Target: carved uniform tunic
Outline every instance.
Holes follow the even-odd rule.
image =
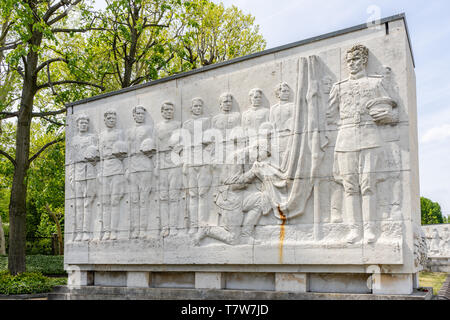
[[[94,134],[87,134],[85,135],[78,135],[73,138],[72,145],[72,159],[74,159],[74,171],[73,175],[74,181],[84,181],[90,179],[95,179],[97,176],[97,174],[94,166],[86,161],[85,156],[85,151],[89,146],[93,146],[97,147],[97,139]]]
[[[173,133],[180,129],[181,125],[179,121],[172,120],[168,121],[163,121],[158,123],[155,128],[156,130],[156,138],[159,155],[159,172],[160,196],[161,200],[167,200],[176,201],[180,192],[181,180],[181,173],[177,171],[177,166],[173,163],[171,158],[172,148],[170,139],[171,139]]]
[[[288,142],[293,129],[294,105],[293,103],[289,103],[281,104],[279,103],[271,107],[270,112],[269,118],[271,123],[275,126],[276,134],[276,138],[275,143],[277,143],[276,147],[278,147],[279,157],[278,162],[281,163],[283,154],[284,154],[288,146]],[[274,143],[272,141],[272,146]]]
[[[128,134],[128,138],[130,151],[129,166],[129,173],[140,172],[153,172],[153,161],[142,153],[140,148],[142,143],[145,139],[151,139],[153,136],[153,128],[150,126],[144,126],[142,125],[129,129]]]
[[[269,110],[265,108],[262,108],[250,106],[249,109],[242,114],[242,123],[243,127],[247,129],[251,129],[255,130],[255,134],[257,133],[261,124],[268,121],[269,119]]]
[[[293,122],[292,124],[294,113],[294,103],[289,103],[281,104],[279,103],[271,107],[270,114],[270,122],[275,125],[276,130],[281,132],[282,131],[293,131]]]
[[[378,126],[370,115],[369,110],[366,106],[368,102],[376,98],[389,97],[382,85],[382,77],[362,77],[364,78],[354,80],[350,79],[335,84],[332,89],[330,95],[332,112],[337,111],[332,108],[337,108],[339,112],[340,122],[338,135],[336,143],[335,151],[340,152],[350,152],[379,147],[382,143],[378,131]]]
[[[230,130],[241,125],[241,116],[239,112],[232,112],[230,113],[221,113],[217,115],[212,118],[212,127],[219,130],[223,133],[225,138],[227,137],[225,134],[229,134]]]
[[[205,152],[203,144],[203,131],[210,129],[210,119],[205,117],[194,117],[191,119],[186,120],[183,124],[183,128],[189,131],[190,135],[190,143],[185,143],[186,146],[190,148],[190,150],[185,150],[186,154],[186,159],[188,166],[200,166],[205,164],[205,159],[204,154]]]
[[[330,95],[330,107],[328,111],[329,116],[338,112],[340,121],[335,150],[334,175],[337,181],[342,181],[346,193],[353,194],[359,193],[359,186],[361,186],[361,193],[366,194],[372,191],[376,182],[375,177],[375,173],[378,169],[382,154],[379,149],[382,144],[378,126],[370,114],[366,104],[377,98],[384,98],[389,99],[387,93],[382,84],[382,77],[364,77],[357,79],[348,79],[335,84],[332,89]]]
[[[123,141],[122,131],[118,129],[114,129],[110,130],[106,130],[101,133],[99,138],[100,144],[100,154],[103,161],[102,176],[106,177],[125,173],[122,161],[113,155],[113,148],[115,143],[119,141]]]

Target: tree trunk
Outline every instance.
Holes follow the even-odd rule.
[[[6,255],[6,246],[5,237],[3,229],[3,223],[2,225],[1,215],[0,218],[0,255]]]
[[[58,255],[63,255],[64,253],[64,244],[62,232],[60,222],[59,224],[59,220],[56,214],[52,211],[51,210],[48,204],[46,204],[46,209],[49,214],[55,222],[57,228],[58,248]]]
[[[24,83],[23,93],[22,91],[21,111],[18,121],[16,139],[16,165],[13,178],[10,200],[9,211],[10,225],[9,248],[8,268],[11,274],[15,275],[26,271],[25,259],[26,255],[26,205],[27,185],[26,178],[29,165],[30,130],[31,124],[31,115],[33,96],[29,87]]]
[[[38,53],[32,49],[32,46],[40,47],[42,37],[42,33],[35,32],[29,42],[29,51],[26,58],[24,78],[17,126],[16,139],[16,152],[15,156],[16,164],[13,177],[9,208],[10,230],[9,243],[8,266],[9,272],[14,275],[27,271],[25,262],[26,256],[26,210],[27,188],[27,172],[29,167],[30,147],[30,133],[34,98],[37,88],[37,77],[35,73],[38,61]]]

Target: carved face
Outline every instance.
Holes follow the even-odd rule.
[[[253,106],[260,106],[262,103],[262,93],[258,90],[254,90],[250,97],[251,102]]]
[[[77,124],[79,132],[82,133],[87,132],[89,127],[89,121],[86,119],[81,119],[79,120],[78,120]]]
[[[174,107],[172,105],[166,104],[162,107],[161,113],[163,118],[167,120],[172,120],[174,115]]]
[[[133,114],[134,119],[136,123],[144,123],[145,121],[145,110],[141,108],[137,108]]]
[[[282,101],[288,101],[290,96],[290,88],[284,85],[282,86],[281,87],[279,93],[279,99]]]
[[[259,144],[257,148],[257,152],[258,161],[263,161],[267,159],[270,155],[269,151],[267,150],[267,146],[266,146],[263,144]]]
[[[366,62],[362,55],[357,51],[354,52],[352,52],[348,53],[347,58],[347,64],[350,74],[354,75],[359,73],[364,70]]]
[[[202,115],[203,113],[203,103],[199,100],[194,100],[192,103],[191,111],[193,115],[198,116]]]
[[[112,113],[108,113],[105,117],[104,122],[105,120],[105,125],[109,128],[113,128],[115,127],[117,118],[116,119],[116,114]]]
[[[227,112],[231,111],[232,107],[232,96],[228,95],[227,95],[223,97],[222,96],[220,107],[222,111]]]

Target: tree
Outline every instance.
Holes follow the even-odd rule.
[[[424,197],[421,197],[421,221],[422,225],[436,224],[440,224],[444,223],[444,220],[442,214],[440,205],[436,202],[431,201],[431,200]]]
[[[179,14],[184,20],[183,36],[180,38],[178,51],[179,63],[176,68],[180,71],[185,71],[209,65],[264,50],[266,46],[266,42],[263,37],[259,32],[259,26],[254,24],[254,19],[250,14],[246,15],[239,9],[235,6],[226,9],[222,3],[216,4],[211,1],[201,0],[194,0],[183,6],[183,12]]]
[[[86,55],[92,57],[91,65],[101,77],[101,83],[106,86],[108,90],[114,90],[139,84],[159,77],[159,72],[174,56],[172,48],[174,39],[178,34],[180,27],[176,28],[177,12],[176,7],[181,5],[182,0],[106,0],[107,5],[105,11],[97,14],[98,19],[95,26],[95,30],[88,39],[88,43],[85,47]]]
[[[94,30],[85,47],[86,55],[93,58],[89,63],[101,77],[101,84],[108,91],[136,85],[152,80],[253,53],[265,49],[266,43],[259,31],[259,27],[254,25],[254,18],[250,15],[245,15],[237,7],[226,8],[221,4],[217,5],[208,0],[106,0],[107,6],[104,12],[99,14]]]
[[[70,41],[69,37],[74,32],[68,32],[64,27],[70,15],[79,14],[79,22],[90,16],[83,0],[3,0],[0,4],[0,11],[9,13],[9,30],[6,42],[0,50],[4,54],[9,67],[20,76],[20,102],[15,110],[4,110],[0,112],[0,119],[16,118],[15,156],[0,148],[0,154],[8,159],[12,164],[14,169],[9,207],[9,250],[8,269],[13,275],[26,271],[25,258],[26,240],[26,227],[27,172],[32,162],[36,159],[49,147],[61,141],[61,137],[47,143],[39,148],[34,154],[30,155],[30,138],[31,126],[33,118],[39,118],[60,124],[51,118],[66,112],[65,108],[59,105],[59,109],[53,110],[57,105],[51,103],[50,108],[46,106],[39,110],[35,110],[35,98],[44,91],[50,90],[51,94],[58,97],[60,105],[65,98],[82,98],[83,94],[73,95],[81,92],[75,86],[73,90],[68,90],[68,85],[88,86],[102,90],[104,88],[90,81],[90,74],[78,69],[78,65],[71,59],[72,55],[57,50],[57,45],[62,41]],[[57,91],[60,86],[65,88],[72,95],[60,97]],[[11,105],[6,108],[14,108],[17,106]]]

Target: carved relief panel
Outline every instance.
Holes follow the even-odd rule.
[[[178,91],[178,83],[165,94],[155,89],[152,94],[132,96],[124,107],[103,108],[97,132],[89,130],[89,122],[100,114],[92,112],[88,117],[75,109],[72,121],[76,132],[69,138],[70,158],[69,185],[74,191],[75,209],[69,212],[74,216],[75,226],[69,242],[88,242],[97,245],[135,241],[148,250],[193,250],[202,256],[201,249],[219,250],[226,261],[226,251],[238,247],[254,247],[261,251],[278,252],[268,263],[285,263],[286,255],[283,250],[321,249],[331,250],[334,261],[338,260],[338,250],[348,249],[350,262],[373,263],[378,259],[376,252],[379,248],[390,251],[386,261],[393,264],[402,262],[402,242],[404,231],[402,208],[404,201],[401,170],[403,163],[399,131],[399,108],[404,108],[393,68],[383,66],[377,74],[368,62],[373,58],[368,47],[360,44],[344,48],[340,56],[335,50],[307,57],[299,56],[268,65],[267,69],[274,70],[262,81],[256,74],[253,82],[242,82],[237,95],[231,89],[238,85],[240,77],[248,80],[247,73],[236,72],[235,83],[231,74],[210,93],[207,86],[189,84],[198,91]],[[312,250],[306,259],[315,260]],[[345,67],[341,75],[339,66],[343,63]],[[361,247],[367,256],[361,257]]]

